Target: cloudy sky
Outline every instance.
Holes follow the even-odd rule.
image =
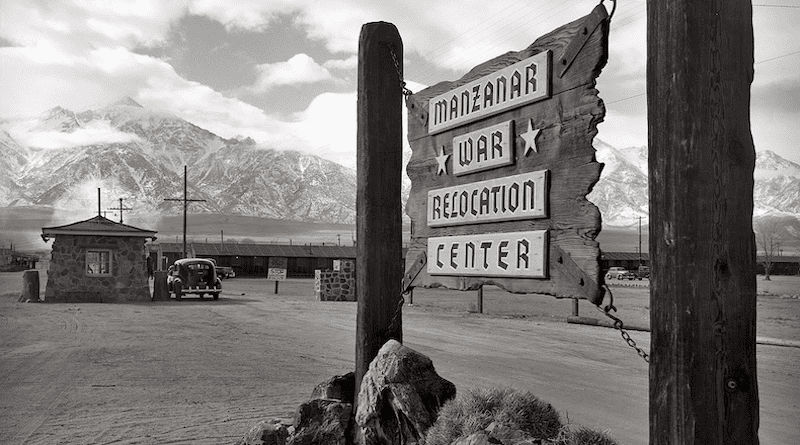
[[[414,91],[442,80],[456,80],[475,65],[507,51],[518,51],[553,29],[589,13],[597,1],[495,0],[424,1],[304,0],[3,0],[0,4],[0,119],[17,130],[25,120],[57,105],[76,111],[100,107],[127,95],[148,108],[169,112],[225,137],[248,136],[271,148],[304,150],[350,166],[355,166],[356,66],[360,25],[379,20],[395,23],[404,41],[406,80]],[[800,0],[756,0],[754,4],[755,53],[755,78],[752,88],[752,130],[757,150],[772,150],[800,164],[800,100]],[[598,80],[598,89],[609,110],[597,136],[615,147],[647,145],[645,81],[646,1],[622,0],[612,22],[609,62]],[[84,137],[99,139],[121,136],[101,127],[87,129]],[[42,135],[14,134],[30,142]]]

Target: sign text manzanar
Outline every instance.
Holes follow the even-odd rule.
[[[448,92],[429,99],[429,132],[434,133],[466,123],[466,122],[549,97],[550,93],[551,59],[551,51],[543,51],[533,56]]]

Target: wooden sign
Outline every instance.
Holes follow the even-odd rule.
[[[442,82],[410,96],[407,101],[409,117],[408,139],[413,153],[406,169],[412,184],[406,210],[412,221],[412,238],[406,257],[406,270],[419,263],[419,258],[426,256],[427,265],[413,280],[410,286],[435,287],[468,290],[491,284],[515,293],[540,293],[569,298],[586,298],[594,302],[601,301],[600,249],[595,239],[602,226],[599,210],[585,198],[601,175],[602,165],[596,161],[592,141],[606,111],[594,85],[608,55],[608,14],[602,3],[586,16],[546,34],[522,51],[510,52],[478,65],[457,81]]]
[[[550,97],[550,83],[552,72],[550,50],[544,50],[516,63],[498,70],[439,95],[429,99],[429,133],[435,133],[450,128],[535,101]]]
[[[484,234],[478,235],[431,237],[428,241],[428,254],[427,272],[432,275],[460,275],[496,277],[547,278],[547,230],[538,231]]]
[[[514,163],[513,142],[513,120],[484,128],[453,138],[453,150],[455,158],[453,165],[454,174],[458,176],[512,164]]]
[[[269,257],[267,277],[268,281],[269,280],[281,281],[286,280],[287,274],[288,259],[284,257]]]
[[[427,222],[429,227],[437,227],[488,222],[540,218],[547,217],[548,175],[546,170],[527,173],[428,191]]]

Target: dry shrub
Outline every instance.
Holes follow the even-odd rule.
[[[446,403],[439,412],[437,421],[427,432],[424,444],[429,445],[448,445],[460,437],[475,433],[488,427],[492,422],[525,432],[534,438],[553,439],[558,435],[562,425],[557,411],[549,404],[540,400],[530,392],[519,392],[509,388],[497,388],[486,390],[473,390]]]
[[[566,425],[561,428],[556,438],[552,439],[549,445],[620,445],[615,441],[605,432],[599,432],[586,428],[580,428],[574,431]]]

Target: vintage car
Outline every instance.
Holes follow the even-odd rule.
[[[605,280],[614,279],[623,279],[628,272],[624,267],[611,267],[607,272],[605,276]]]
[[[196,294],[202,298],[207,294],[210,294],[214,300],[218,299],[222,289],[221,282],[216,273],[216,267],[213,261],[207,259],[197,258],[178,259],[172,266],[170,266],[167,280],[168,288],[174,295],[176,300],[180,300],[184,294]]]
[[[236,276],[235,272],[232,267],[224,266],[217,266],[217,274],[220,279],[233,278]]]

